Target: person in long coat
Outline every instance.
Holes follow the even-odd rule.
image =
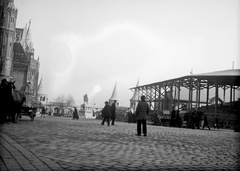
[[[145,137],[147,134],[147,129],[146,122],[148,114],[150,111],[149,105],[148,104],[145,100],[145,96],[141,96],[141,100],[138,104],[136,109],[136,113],[137,127],[137,134],[135,135],[140,136],[141,136],[141,127],[143,124],[143,133]]]
[[[107,100],[105,103],[105,105],[102,111],[102,115],[103,119],[101,124],[104,125],[105,121],[107,121],[108,125],[109,126],[110,126],[110,122],[111,112],[111,107],[108,102]]]
[[[208,119],[206,114],[204,114],[204,123],[202,128],[203,130],[205,126],[208,127],[209,131],[210,129],[210,128],[208,124]]]
[[[111,106],[111,116],[112,124],[113,126],[115,121],[116,115],[116,102],[118,101],[114,100],[114,102]]]
[[[78,120],[79,118],[78,112],[76,107],[74,107],[73,118],[73,120],[76,119]]]

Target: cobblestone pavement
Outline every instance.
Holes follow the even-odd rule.
[[[101,120],[89,120],[85,119],[73,120],[71,118],[57,117],[36,118],[32,123],[28,117],[24,116],[17,124],[12,123],[0,125],[1,131],[0,137],[1,139],[0,149],[1,151],[0,170],[41,170],[54,170],[59,171],[64,170],[68,171],[73,170],[240,170],[240,142],[240,134],[231,130],[198,130],[182,128],[174,128],[148,125],[148,134],[146,137],[142,136],[135,136],[136,132],[136,124],[131,123],[117,122],[115,126],[100,125]]]

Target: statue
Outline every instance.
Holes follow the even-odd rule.
[[[88,104],[88,97],[86,93],[83,98],[84,98],[84,103],[87,104]]]

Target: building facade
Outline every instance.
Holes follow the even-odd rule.
[[[32,41],[31,36],[31,21],[23,28],[16,28],[16,24],[18,11],[14,5],[14,0],[1,0],[0,3],[0,81],[4,78],[8,79],[13,78],[15,82],[15,86],[17,90],[22,90],[26,93],[27,99],[27,105],[32,105],[30,104],[33,100],[37,103],[37,96],[39,88],[38,82],[40,62],[39,64],[39,58],[37,59],[34,58],[34,50]]]
[[[16,24],[18,11],[15,7],[14,4],[14,0],[1,0],[0,3],[0,79],[1,81],[4,77],[5,78],[9,79],[12,70],[13,50],[15,40],[16,28]]]
[[[32,41],[31,36],[31,31],[30,29],[31,25],[31,21],[28,22],[30,23],[23,28],[16,28],[16,38],[14,43],[13,54],[13,61],[11,75],[14,79],[16,81],[15,85],[17,89],[20,89],[26,92],[31,93],[35,96],[37,96],[38,85],[39,71],[40,64],[39,62],[39,58],[35,60],[34,54],[34,50]]]

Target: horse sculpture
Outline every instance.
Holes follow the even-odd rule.
[[[0,118],[1,116],[1,122],[11,121],[12,122],[16,123],[18,120],[21,109],[24,102],[26,102],[26,97],[24,92],[20,90],[15,90],[14,82],[10,82],[5,79],[4,78],[1,82],[0,89],[0,98],[1,110],[0,108],[1,113]]]

